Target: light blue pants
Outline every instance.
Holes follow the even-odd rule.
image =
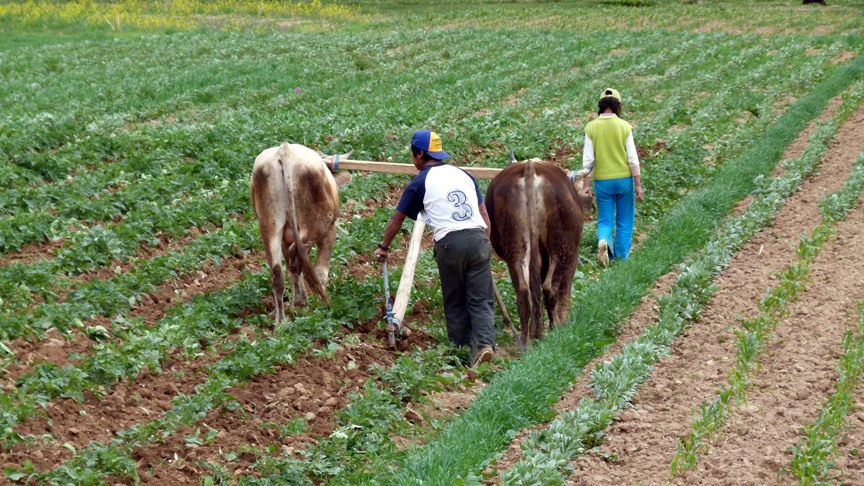
[[[605,240],[609,245],[612,257],[626,260],[629,255],[632,239],[635,217],[635,197],[633,177],[594,181],[598,218],[597,234],[598,240]],[[613,227],[615,235],[613,240]]]

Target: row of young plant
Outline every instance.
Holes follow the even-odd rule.
[[[80,365],[37,364],[32,371],[19,376],[12,391],[0,390],[0,401],[13,405],[3,417],[1,443],[5,450],[23,439],[13,428],[57,398],[71,398],[81,402],[87,390],[97,397],[104,395],[114,383],[127,379],[134,379],[142,369],[158,370],[171,351],[178,348],[183,349],[187,356],[195,356],[204,348],[219,347],[220,342],[236,330],[233,317],[248,308],[254,308],[269,291],[269,283],[263,285],[257,279],[243,281],[224,290],[194,298],[191,302],[169,309],[166,316],[152,327],[146,326],[142,319],[115,319],[109,340],[94,346],[92,355],[79,357]],[[52,327],[64,331],[83,331],[94,338],[107,339],[90,326],[83,329],[86,318],[99,314],[109,316],[126,314],[132,302],[150,291],[156,282],[174,276],[188,264],[190,269],[206,259],[217,260],[225,253],[261,249],[260,237],[247,226],[234,222],[221,231],[203,236],[187,247],[188,253],[178,252],[159,257],[130,272],[105,281],[95,280],[80,290],[80,299],[70,296],[70,303],[56,304],[51,321],[44,321],[44,312],[39,313],[36,320],[26,323],[28,314],[16,314],[30,329]],[[347,255],[358,250],[358,239],[368,244],[370,232],[384,225],[385,211],[380,211],[377,217],[353,220],[343,227],[348,235],[356,224],[355,238],[347,237],[340,239],[335,250]],[[357,312],[356,319],[368,318],[377,310],[371,303],[361,306],[352,302],[345,304]],[[359,180],[355,189],[364,190],[372,197],[383,189]],[[360,296],[369,293],[368,289],[361,293],[349,286],[345,293]],[[337,291],[333,298],[334,305],[341,305],[342,295]],[[260,272],[259,278],[267,277],[269,268]],[[173,269],[165,264],[178,264]],[[254,324],[266,324],[265,319]],[[70,330],[65,323],[76,328]]]
[[[449,344],[439,344],[435,348],[403,354],[390,368],[381,368],[366,382],[363,392],[354,395],[345,410],[335,414],[338,428],[327,436],[308,439],[302,449],[293,453],[281,451],[255,451],[256,461],[249,468],[252,473],[233,477],[226,473],[234,468],[208,463],[214,472],[213,477],[223,484],[231,483],[256,485],[299,484],[366,484],[391,474],[393,465],[405,452],[405,442],[421,442],[438,433],[452,417],[444,416],[417,421],[417,411],[430,403],[434,392],[457,389],[471,384],[478,375],[466,378],[464,370],[469,358],[467,349],[455,349]],[[435,337],[438,343],[448,343],[443,326],[436,324],[443,318],[438,310],[430,319],[413,323],[412,327]],[[440,309],[441,296],[437,285],[426,285],[423,281],[415,283],[416,291],[411,298],[429,303],[432,308]],[[417,270],[421,276],[436,268],[430,252],[423,252],[419,260]],[[481,379],[491,382],[495,374],[487,364],[477,370]],[[497,319],[499,344],[509,341],[503,321]],[[237,457],[239,450],[225,453],[226,458]]]
[[[260,249],[260,238],[252,231],[249,223],[226,218],[219,227],[202,235],[181,248],[147,260],[133,260],[129,270],[106,279],[95,278],[80,282],[72,289],[73,281],[57,278],[55,274],[45,270],[29,274],[30,280],[15,280],[17,266],[8,266],[0,285],[7,299],[5,311],[0,320],[3,324],[0,337],[5,340],[22,337],[41,339],[45,330],[52,329],[65,333],[87,319],[100,315],[108,317],[120,314],[127,314],[131,306],[140,301],[146,293],[153,291],[158,285],[199,268],[208,260],[217,266],[229,255]],[[51,298],[44,302],[28,308],[31,289],[44,295],[50,293]],[[68,290],[62,302],[57,301],[59,291]]]
[[[207,204],[213,204],[214,195],[218,196],[216,203],[228,206],[214,208],[214,215],[218,209],[228,210],[233,209],[229,202],[237,198],[225,187],[248,173],[247,168],[215,158],[202,163],[176,163],[155,177],[148,174],[137,174],[135,181],[112,187],[106,180],[96,194],[77,195],[67,190],[77,187],[68,183],[57,189],[61,196],[50,208],[38,207],[27,210],[18,210],[13,214],[0,220],[0,252],[19,251],[24,245],[63,238],[68,246],[80,246],[85,240],[98,238],[100,229],[116,233],[118,239],[151,242],[154,234],[161,232],[171,235],[177,234],[177,226],[186,222],[179,218],[187,216],[191,224],[202,219],[194,216],[194,206],[203,200]],[[56,263],[59,272],[74,274],[86,271],[91,267],[83,263],[97,264],[98,259],[91,257],[83,262],[71,259],[60,249],[56,257],[62,261]],[[121,259],[130,251],[121,246],[111,252]],[[173,206],[182,206],[183,213],[176,216],[169,210]],[[238,186],[249,186],[246,181]]]
[[[755,191],[753,200],[744,213],[725,222],[703,250],[680,266],[675,282],[668,293],[658,298],[660,309],[657,322],[647,327],[643,333],[623,348],[620,354],[596,366],[591,375],[591,382],[596,396],[583,398],[572,412],[565,413],[540,432],[533,433],[522,444],[523,458],[514,466],[501,474],[502,484],[564,484],[570,472],[569,463],[574,456],[582,453],[600,440],[604,431],[621,411],[628,406],[639,385],[648,377],[655,362],[668,354],[668,350],[677,336],[697,320],[703,306],[717,290],[712,281],[728,264],[737,249],[770,222],[785,200],[799,188],[803,179],[813,173],[845,117],[839,116],[814,130],[802,155],[784,164],[785,174],[770,181],[759,181],[760,188]],[[859,89],[856,97],[846,97],[844,104],[857,107],[864,96],[864,89]]]
[[[757,176],[767,175],[776,165],[783,151],[808,122],[820,113],[830,98],[841,93],[859,78],[864,68],[864,59],[856,59],[815,87],[811,94],[799,100],[765,130],[761,137],[736,159],[721,166],[703,189],[689,194],[656,226],[633,257],[604,271],[603,276],[585,287],[575,300],[573,315],[568,324],[554,329],[528,353],[497,377],[472,403],[468,410],[422,448],[410,452],[398,461],[395,477],[385,479],[391,484],[416,484],[422,481],[451,484],[457,481],[478,480],[478,474],[490,463],[501,448],[509,443],[514,431],[548,419],[550,406],[556,402],[585,364],[614,339],[621,322],[635,307],[653,282],[692,251],[703,246],[715,233],[715,227],[733,208],[735,204],[756,188]]]
[[[245,211],[248,205],[246,191],[240,191],[241,183],[236,183],[238,189],[232,198],[225,197],[203,196],[193,201],[176,200],[172,205],[149,204],[147,210],[134,214],[129,223],[98,225],[78,231],[73,230],[63,247],[57,250],[54,259],[40,259],[27,263],[16,262],[0,267],[0,285],[6,298],[1,312],[5,315],[28,308],[37,300],[55,305],[61,293],[71,289],[83,278],[72,278],[106,267],[140,260],[147,252],[143,248],[160,246],[167,240],[179,238],[190,233],[192,229],[222,227]]]
[[[842,342],[844,353],[838,358],[836,366],[840,375],[834,390],[820,411],[819,417],[812,423],[803,428],[803,438],[793,449],[789,470],[801,485],[825,484],[837,481],[842,472],[834,461],[838,452],[838,444],[843,434],[849,427],[848,417],[856,408],[856,388],[863,382],[864,370],[864,302],[857,302],[858,319],[853,329],[848,329],[844,334]],[[855,447],[852,454],[860,454],[860,448]]]
[[[93,443],[78,452],[74,458],[51,472],[39,473],[26,463],[21,469],[7,472],[16,475],[20,474],[51,483],[97,484],[105,475],[135,480],[137,474],[131,454],[137,448],[166,440],[182,427],[191,426],[203,419],[209,412],[223,408],[232,411],[242,406],[230,396],[230,389],[262,373],[271,372],[275,367],[293,364],[297,356],[309,354],[316,342],[328,342],[327,351],[317,355],[324,360],[344,338],[344,333],[358,317],[357,311],[368,306],[368,298],[380,284],[380,278],[363,283],[352,280],[350,275],[337,274],[331,287],[332,308],[314,308],[308,315],[295,317],[293,322],[280,325],[272,332],[259,335],[254,342],[242,336],[220,361],[207,367],[206,380],[195,387],[195,394],[176,396],[171,408],[159,419],[137,425],[118,433],[110,443]],[[373,414],[383,412],[376,407],[389,403],[391,407],[420,393],[457,380],[461,374],[450,378],[440,377],[426,369],[450,369],[454,358],[445,352],[446,346],[435,352],[419,353],[399,360],[392,370],[380,370],[380,376],[366,384],[367,393],[355,399],[345,412],[345,416],[367,421],[372,420]],[[269,291],[267,270],[249,277],[249,299],[259,299]],[[345,445],[358,442],[357,438],[340,442],[346,447],[345,458],[355,453],[354,462],[365,456],[358,450],[351,452]],[[268,319],[265,314],[247,318],[248,323],[262,322]],[[347,427],[355,438],[364,435],[357,427]],[[238,310],[222,308],[214,311],[235,315]],[[373,383],[379,379],[389,385],[386,391]],[[370,431],[367,441],[377,437],[381,430]],[[319,457],[314,463],[321,467],[325,460]],[[388,420],[385,416],[378,425],[384,425]]]
[[[513,83],[513,85],[502,88],[497,88],[502,95],[496,95],[491,99],[505,100],[508,87],[512,93],[514,85],[518,91],[519,86],[529,87],[536,84],[541,86],[550,84],[547,82],[538,82],[550,77],[550,73],[542,77],[535,74],[528,76],[524,73],[543,73],[549,69],[548,60],[545,65],[537,62],[536,59],[543,59],[543,56],[533,56],[528,60],[532,63],[525,64],[528,62],[518,63],[514,63],[510,65],[505,64],[505,66],[512,66],[507,70],[499,70],[494,65],[484,66],[485,71],[489,71],[489,76],[493,79],[499,80],[504,79],[504,83],[485,81],[481,85],[465,91],[475,97],[474,100],[467,103],[462,100],[455,100],[457,103],[452,106],[461,106],[463,110],[468,110],[473,109],[480,110],[484,105],[488,106],[486,97],[487,93],[491,94],[496,92],[495,88],[486,86],[491,85]],[[594,39],[588,38],[574,44],[572,49],[565,49],[566,52],[579,53],[576,58],[561,56],[557,49],[553,54],[557,54],[546,59],[558,59],[557,63],[562,67],[556,66],[556,68],[566,72],[567,70],[566,66],[570,67],[574,66],[586,65],[588,59],[590,59],[593,51],[595,56],[600,53],[586,46],[591,44],[596,45],[606,45],[594,41]],[[576,82],[567,83],[571,86],[576,85],[570,90],[577,90],[572,93],[578,93],[579,107],[578,111],[582,112],[587,109],[590,111],[590,106],[593,105],[596,90],[589,90],[585,88],[584,83],[579,76],[571,73],[567,77]],[[646,61],[646,59],[651,59],[658,56],[663,56],[662,52],[666,51],[666,49],[662,49],[658,51],[657,47],[664,44],[660,39],[651,43],[646,44],[652,47],[647,51],[634,50],[634,55],[628,55],[624,56],[626,61],[635,63],[640,62],[652,62],[658,66],[664,64],[651,61]],[[359,48],[355,45],[342,46],[350,50],[352,54],[363,60],[371,66],[367,67],[376,67],[381,64],[380,69],[388,69],[387,65],[381,63],[388,60],[384,57],[383,61],[380,52],[376,57],[372,57],[373,53],[368,49],[363,49]],[[399,94],[400,90],[397,86],[408,86],[412,83],[406,83],[405,78],[401,75],[394,75],[390,72],[388,77],[396,78],[396,81],[401,81],[401,84],[388,83],[379,81],[374,87],[374,93],[379,91],[386,96],[394,96],[401,98]],[[513,137],[514,145],[528,147],[530,155],[536,155],[542,151],[548,150],[549,146],[537,146],[535,142],[543,139],[548,140],[552,137],[536,137],[532,136],[524,143],[519,140],[525,135],[517,134]],[[475,72],[465,68],[465,66],[477,65],[477,59],[470,57],[472,54],[462,54],[465,58],[465,62],[460,64],[455,68],[459,77],[459,84],[470,88],[471,84],[470,75],[466,77],[464,72],[457,71]],[[326,132],[326,126],[322,127],[314,120],[310,120],[314,122],[308,124],[300,122],[300,125],[312,125],[303,127],[297,131],[306,135],[305,136],[317,141],[327,136],[332,136],[335,132],[331,130],[327,133],[322,133],[320,138],[314,138],[315,134],[323,128]],[[322,113],[333,105],[332,103],[340,104],[338,100],[344,100],[345,94],[343,93],[340,97],[337,93],[333,93],[333,98],[327,97],[328,100],[334,100],[330,103],[324,103],[325,107],[319,108],[308,107],[306,102],[298,102],[292,103],[301,109],[301,114],[308,109],[312,110],[316,113]],[[358,135],[358,127],[349,125],[348,127],[334,131],[341,136],[343,134],[352,134],[362,140],[366,136],[362,134]],[[552,109],[552,112],[543,116],[553,115],[557,122],[550,125],[561,125],[560,120],[565,120],[572,117],[573,112],[562,113]],[[822,66],[826,61],[819,56],[814,56],[816,59],[810,59],[805,56],[798,56],[794,61],[798,65],[804,60]],[[484,144],[488,143],[489,137],[496,138],[495,135],[501,135],[502,142],[506,142],[510,141],[509,134],[487,133],[488,136],[482,136],[480,142]],[[691,44],[697,44],[707,42],[717,44],[717,40],[711,37],[701,36]],[[441,84],[453,80],[453,74],[439,79],[431,79],[430,84]],[[539,96],[532,95],[533,100],[542,99],[546,99],[548,108],[548,100],[557,99],[559,96],[545,96],[545,93],[538,93]],[[750,56],[743,56],[738,62],[752,62],[754,68],[761,65],[755,61],[754,56]],[[695,45],[691,45],[689,55],[684,58],[695,57],[693,58],[710,59],[710,57],[704,57],[697,53],[694,56],[694,49],[698,51]],[[519,38],[519,39],[510,40],[511,44],[530,42],[530,39]],[[728,56],[735,48],[735,44],[733,41],[733,45],[725,48],[723,54]],[[602,67],[605,62],[600,62],[595,69],[590,70],[592,73],[606,70]],[[511,58],[519,55],[508,48],[508,51],[501,53]],[[165,55],[165,46],[159,46],[159,49],[154,49],[156,52]],[[720,69],[719,72],[723,74],[736,72],[735,70],[727,69]],[[494,122],[497,117],[491,116],[486,120],[482,120],[482,123]],[[381,132],[377,132],[375,143],[380,145],[381,141],[380,136]],[[383,113],[389,115],[396,110],[385,108]],[[537,113],[544,113],[544,107],[541,103],[538,107]],[[464,113],[457,113],[460,119],[471,113],[469,111]],[[624,38],[621,44],[625,46],[633,43]],[[795,51],[801,51],[807,45],[802,45],[794,48]],[[352,117],[356,117],[356,111],[357,107],[352,106]],[[456,42],[460,42],[465,43],[465,39],[450,39]],[[382,112],[380,105],[372,111]],[[384,47],[394,42],[387,39]],[[778,43],[775,47],[782,50],[782,43]],[[433,38],[426,42],[439,42],[439,40]],[[741,44],[744,45],[753,41],[743,40]],[[312,84],[311,89],[318,89],[318,85]],[[407,42],[403,39],[396,39],[395,42]],[[495,132],[500,132],[500,128],[492,127]],[[365,83],[368,81],[364,78],[357,80]],[[501,120],[498,119],[497,127],[501,127]],[[467,49],[461,52],[471,53],[471,49]],[[287,42],[297,42],[297,39],[291,39]],[[365,85],[364,90],[370,90],[369,86]],[[694,72],[691,70],[685,70],[683,73]],[[567,100],[571,92],[567,90]],[[295,73],[289,72],[288,77]],[[500,42],[496,42],[492,44],[503,44]],[[230,56],[230,49],[226,49],[228,53]],[[554,80],[557,77],[553,75],[551,76]],[[568,46],[561,46],[562,50]],[[260,99],[260,95],[253,99]],[[460,61],[463,59],[457,59],[453,61]],[[231,41],[226,43],[231,46]],[[338,68],[344,69],[345,65]],[[400,106],[399,111],[404,111]],[[484,39],[476,39],[480,42]],[[233,100],[236,97],[228,97]],[[745,72],[748,70],[743,70],[739,72]],[[678,90],[669,89],[674,92]],[[804,71],[811,71],[809,68]],[[658,37],[663,37],[663,35],[658,35]],[[307,40],[303,38],[303,43]],[[414,44],[418,44],[415,39]],[[574,54],[569,54],[569,56],[574,56]],[[45,158],[44,154],[39,154]],[[320,57],[329,57],[327,56],[317,56]],[[473,34],[475,38],[478,35]],[[727,38],[725,42],[730,41]],[[591,42],[585,42],[586,39]],[[649,96],[644,99],[650,99]],[[644,42],[643,38],[640,43]],[[413,73],[408,74],[413,76]],[[276,98],[278,103],[278,96]],[[371,97],[374,99],[378,97]],[[508,80],[515,79],[512,81]]]
[[[51,263],[40,262],[25,266],[16,265],[6,269],[6,273],[14,275],[15,295],[20,297],[19,302],[26,302],[28,295],[24,290],[35,289],[42,293],[42,298],[51,298],[54,291],[51,286],[46,286],[45,281],[51,279],[50,275],[54,272]],[[99,233],[99,238],[86,237],[83,239],[94,244],[84,245],[89,249],[99,248],[95,255],[84,253],[83,259],[93,261],[87,265],[91,266],[117,256],[121,257],[134,246],[135,235],[130,235],[125,242],[116,239],[110,230],[101,234],[102,228],[97,228],[92,231]],[[239,198],[241,184],[238,182],[236,194]],[[8,284],[14,281],[11,277],[3,281]],[[659,187],[668,187],[673,184],[658,184]],[[58,221],[53,221],[52,227],[58,227]],[[212,141],[220,137],[206,137]],[[741,61],[741,59],[735,58],[732,63]],[[187,147],[184,152],[194,152]],[[711,55],[699,59],[710,59]],[[748,59],[754,56],[748,55],[743,58]],[[724,70],[724,72],[732,72],[735,70]],[[715,107],[719,103],[714,102]],[[674,166],[679,164],[668,164]],[[713,112],[717,110],[707,110]]]
[[[760,69],[764,69],[768,65],[775,66],[775,71],[777,66],[785,65],[783,64],[789,60],[790,55],[780,56],[775,56],[775,60],[770,63],[760,62],[762,63],[755,63],[753,52],[746,52],[739,56],[736,56],[735,61],[730,64],[736,65],[744,60],[748,60],[748,62],[754,62],[754,68]],[[656,63],[657,59],[653,59],[657,57],[655,54],[653,57],[644,55],[645,53],[639,51],[635,51],[633,55],[628,57],[628,59],[631,57],[635,60],[640,58],[647,58]],[[592,72],[597,71],[603,71],[607,69],[603,67],[604,63],[600,63],[592,68]],[[46,231],[48,230],[44,229],[45,228],[36,230],[34,234],[47,234]],[[735,70],[727,69],[722,69],[721,72],[728,73],[732,72],[736,72]],[[686,44],[689,48],[693,48],[693,44],[697,44],[697,41],[695,41]],[[710,59],[710,56],[698,56],[697,59]],[[750,84],[747,80],[743,80],[740,82],[734,84]],[[761,78],[768,78],[763,71],[758,74],[762,74]],[[671,184],[665,184],[658,187],[667,187]],[[681,137],[687,139],[691,139],[694,137]],[[791,49],[786,49],[785,52],[793,51]],[[686,72],[694,72],[694,70],[686,70]],[[724,104],[728,104],[728,101],[725,101],[720,105]],[[55,229],[57,227],[57,223],[55,221],[54,225]],[[590,49],[585,51],[590,54]],[[793,50],[796,51],[800,50],[797,48]],[[525,108],[520,106],[519,109],[523,109]],[[743,72],[748,72],[748,70],[743,70]],[[756,76],[756,79],[760,78],[760,76]],[[785,91],[781,89],[777,92]],[[750,76],[751,78],[756,75],[754,73],[753,76]],[[702,80],[700,81],[703,83],[706,81]],[[682,91],[690,91],[686,89]],[[729,81],[727,80],[719,80],[722,81]],[[508,72],[503,74],[509,74]],[[717,85],[723,85],[721,83]],[[534,99],[538,99],[535,96]],[[212,138],[218,138],[217,136]],[[674,180],[669,182],[675,182]],[[20,216],[24,218],[24,215]],[[644,83],[647,84],[652,84],[650,83]],[[663,64],[662,62],[659,64]],[[729,84],[728,82],[725,84]],[[698,109],[698,105],[696,108]]]
[[[825,242],[833,236],[832,227],[847,215],[849,209],[857,206],[864,187],[864,153],[862,153],[852,174],[840,190],[827,196],[819,202],[824,221],[807,236],[802,237],[797,248],[797,258],[786,271],[778,275],[779,283],[768,290],[758,306],[759,314],[741,322],[742,329],[735,332],[737,348],[735,366],[730,372],[728,386],[720,391],[711,402],[703,402],[692,422],[692,431],[685,437],[681,438],[677,451],[670,464],[672,476],[678,476],[686,470],[695,468],[698,453],[708,447],[711,439],[726,423],[732,412],[745,401],[750,386],[750,373],[759,366],[758,360],[763,350],[763,344],[772,334],[790,310],[790,306],[805,287],[810,267]]]

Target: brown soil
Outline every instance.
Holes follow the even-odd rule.
[[[189,465],[185,459],[204,457],[214,461],[220,459],[216,451],[229,445],[270,443],[278,445],[275,429],[260,428],[265,423],[284,424],[294,418],[308,418],[311,431],[299,437],[284,439],[282,445],[300,445],[332,431],[334,425],[332,412],[347,405],[347,393],[360,391],[372,364],[390,365],[394,354],[385,348],[386,332],[379,328],[377,318],[361,326],[359,335],[367,342],[341,348],[333,358],[306,359],[296,366],[285,366],[274,375],[265,375],[229,391],[244,406],[245,418],[222,410],[211,413],[203,423],[220,431],[216,447],[184,448],[185,437],[195,433],[196,428],[183,429],[161,444],[138,452],[139,470],[148,483],[163,484],[167,480],[196,484],[200,466]],[[118,431],[160,417],[178,394],[193,394],[196,386],[206,380],[206,367],[219,360],[229,351],[224,350],[191,360],[173,352],[158,374],[145,372],[133,383],[123,382],[112,387],[102,399],[88,395],[81,405],[69,399],[55,400],[45,410],[43,416],[35,417],[15,429],[22,434],[54,434],[57,438],[38,441],[28,446],[20,445],[9,451],[0,451],[0,467],[17,466],[30,459],[37,469],[50,469],[71,457],[71,451],[61,445],[68,444],[80,450],[92,441],[107,441]],[[261,268],[260,255],[243,253],[226,258],[217,269],[209,265],[160,286],[132,308],[132,317],[143,317],[148,324],[154,324],[164,317],[167,309],[201,294],[217,290],[229,282],[240,281],[243,271],[258,272]],[[5,378],[10,381],[30,370],[34,361],[46,361],[62,365],[78,363],[70,358],[70,351],[85,354],[91,347],[89,340],[76,335],[69,341],[50,330],[39,344],[21,340],[16,345],[19,361],[8,369]],[[434,339],[415,328],[411,336],[399,343],[402,351],[418,345],[423,349],[434,343]],[[415,302],[405,324],[430,320],[424,302]],[[289,385],[294,389],[309,391],[308,400],[303,400],[303,393],[293,398],[291,407],[282,406],[288,395],[284,388]],[[352,272],[365,266],[367,275],[381,266],[371,262],[369,256],[360,255],[364,265],[349,266]],[[394,186],[383,199],[394,207],[402,188]],[[108,318],[99,317],[86,324],[111,326]],[[273,311],[273,297],[269,296],[263,301],[269,312]],[[227,338],[228,344],[241,335],[249,334],[249,328]],[[240,462],[244,467],[251,464],[251,455],[245,455]],[[431,237],[427,234],[425,245],[430,245]],[[89,275],[81,278],[98,278],[102,275]],[[173,457],[179,449],[184,456]]]
[[[672,356],[658,363],[651,378],[641,387],[630,409],[609,429],[607,440],[598,451],[574,460],[573,484],[661,484],[669,479],[669,463],[679,438],[688,432],[693,408],[716,393],[726,382],[736,351],[733,332],[741,315],[754,315],[757,303],[795,254],[796,239],[821,221],[816,205],[821,196],[840,187],[864,142],[864,108],[846,123],[823,161],[821,174],[806,183],[778,214],[775,224],[743,247],[716,281],[718,290],[698,321],[672,348]],[[786,448],[798,442],[798,429],[814,419],[837,375],[832,365],[839,352],[839,337],[853,317],[849,301],[864,298],[864,283],[856,271],[864,261],[864,228],[859,228],[864,209],[855,210],[837,227],[839,237],[828,243],[812,269],[812,280],[764,353],[762,371],[754,377],[750,400],[700,460],[698,469],[677,480],[679,484],[752,484],[777,481],[777,471],[789,463]],[[135,451],[139,472],[147,484],[197,484],[206,471],[200,461],[215,463],[236,474],[248,474],[255,455],[243,452],[245,446],[294,454],[335,430],[334,413],[345,408],[349,393],[360,391],[373,363],[388,367],[395,356],[383,347],[384,331],[377,326],[380,317],[357,328],[359,344],[344,344],[331,356],[309,356],[227,391],[241,404],[240,410],[216,409],[195,425],[181,429],[161,443]],[[178,394],[191,394],[206,378],[206,366],[222,358],[227,351],[217,351],[193,360],[172,354],[160,374],[144,373],[136,381],[117,384],[100,400],[88,396],[83,404],[58,399],[45,410],[47,416],[27,421],[18,432],[33,434],[52,433],[58,437],[0,453],[0,467],[18,466],[28,459],[45,471],[72,456],[64,442],[80,449],[93,440],[107,441],[119,430],[160,417]],[[240,279],[241,270],[260,270],[260,255],[244,254],[227,259],[220,267],[201,270],[164,285],[132,310],[152,324],[164,317],[166,307]],[[556,407],[560,413],[573,408],[580,398],[589,394],[588,375],[594,364],[613,355],[656,319],[657,307],[652,296],[664,293],[674,281],[674,272],[660,279],[624,327],[617,343],[590,365]],[[37,358],[69,363],[69,351],[86,352],[90,343],[74,338],[70,343],[52,333],[41,344],[20,343],[22,367],[10,369],[8,377],[21,373]],[[863,484],[864,470],[859,451],[864,429],[864,414],[859,410],[849,417],[851,426],[842,439],[840,464],[847,484]],[[429,404],[415,406],[424,416],[446,417],[467,407],[483,384],[478,382],[474,388],[433,394]],[[380,275],[380,267],[373,261],[370,253],[354,257],[346,269],[355,279]],[[308,419],[309,430],[298,436],[280,435],[278,427],[298,418]],[[529,431],[523,431],[495,467],[504,469],[519,459],[519,445]],[[191,447],[186,439],[200,431],[202,438],[210,428],[218,431],[215,442]],[[423,301],[415,303],[407,324],[432,320]],[[395,186],[373,206],[394,207],[403,187]],[[430,346],[432,338],[416,330],[406,345]],[[361,217],[373,211],[349,200],[342,213],[349,216],[356,206]],[[560,164],[573,155],[563,146],[554,159]],[[405,247],[393,249],[392,261],[403,261]],[[234,460],[225,459],[226,451],[242,452]],[[253,331],[246,327],[227,341]],[[432,245],[427,231],[423,247]],[[272,296],[264,304],[272,311]]]
[[[145,484],[198,484],[199,477],[205,470],[195,463],[203,460],[216,464],[226,464],[222,451],[239,451],[248,445],[260,450],[270,447],[281,452],[302,450],[316,437],[328,436],[336,427],[333,412],[343,409],[349,403],[349,393],[362,393],[363,385],[372,374],[371,367],[375,365],[390,366],[395,356],[379,342],[340,347],[331,358],[304,359],[295,366],[285,366],[273,374],[262,375],[249,382],[227,391],[235,398],[242,408],[232,411],[221,408],[211,412],[195,426],[183,428],[174,434],[163,444],[155,444],[137,450],[138,467]],[[201,429],[203,435],[210,428],[219,430],[215,443],[187,448],[185,438]],[[283,436],[275,426],[287,424],[295,419],[306,419],[308,431],[297,436]],[[255,458],[250,454],[241,455],[226,465],[238,473],[250,474],[249,468]]]
[[[812,230],[821,220],[816,204],[823,195],[841,188],[864,142],[864,107],[845,123],[823,160],[820,174],[803,184],[800,192],[793,196],[779,212],[775,224],[746,244],[733,258],[729,266],[716,280],[718,291],[704,310],[701,319],[672,346],[672,356],[658,363],[633,400],[633,408],[623,413],[598,451],[574,460],[575,473],[570,480],[572,484],[662,484],[669,480],[670,462],[677,448],[678,438],[688,434],[693,410],[703,402],[712,400],[719,389],[725,386],[736,352],[732,330],[738,328],[740,316],[754,316],[765,290],[776,283],[775,272],[783,271],[794,257],[797,237]],[[678,480],[679,484],[760,484],[777,481],[777,471],[789,462],[786,447],[794,443],[797,429],[813,419],[836,374],[832,365],[839,351],[839,337],[847,326],[848,301],[864,297],[858,264],[862,253],[861,217],[862,209],[852,212],[838,228],[838,239],[828,243],[812,269],[812,281],[794,309],[799,314],[784,320],[762,358],[763,373],[755,376],[750,399],[705,456],[700,456],[699,469]]]
[[[243,271],[256,272],[260,270],[261,266],[256,255],[248,253],[241,253],[225,257],[219,267],[215,267],[209,260],[200,268],[160,285],[152,292],[143,296],[131,309],[130,318],[142,317],[147,325],[152,326],[165,316],[166,312],[171,308],[190,301],[195,296],[218,290],[227,282],[240,281]],[[33,363],[42,361],[62,366],[76,362],[69,358],[71,354],[87,355],[94,343],[81,332],[65,337],[53,329],[49,329],[42,340],[33,342],[26,339],[18,339],[11,341],[8,345],[17,358],[8,368],[0,373],[7,384],[13,384],[21,374],[30,371]],[[110,333],[112,329],[111,318],[104,316],[97,316],[83,322],[85,326],[102,326]]]
[[[858,385],[855,391],[855,410],[847,416],[847,424],[849,428],[838,440],[838,452],[834,461],[842,472],[842,480],[849,485],[864,484],[864,381]]]
[[[211,412],[195,426],[182,428],[163,443],[137,449],[138,469],[145,483],[156,484],[175,482],[182,484],[196,484],[203,469],[194,463],[204,460],[220,465],[238,474],[251,474],[249,467],[256,459],[252,454],[241,454],[236,460],[226,461],[222,451],[238,451],[247,446],[254,447],[262,453],[268,448],[281,452],[297,453],[336,430],[334,413],[344,409],[353,393],[362,393],[364,383],[374,375],[374,366],[389,367],[397,356],[386,345],[386,334],[383,329],[378,329],[375,321],[360,326],[354,336],[360,344],[343,344],[329,357],[304,357],[295,365],[280,366],[273,374],[260,375],[227,391],[242,406],[237,410],[218,409]],[[427,349],[435,344],[435,339],[415,328],[401,343],[400,349]],[[218,430],[217,441],[192,448],[186,445],[186,437],[209,428]],[[277,428],[297,419],[307,420],[306,432],[296,436],[285,436]],[[327,343],[318,343],[317,349]]]

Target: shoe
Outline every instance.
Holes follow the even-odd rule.
[[[598,243],[598,251],[597,256],[599,264],[603,267],[607,267],[609,264],[609,254],[608,245],[605,240],[600,240]]]
[[[492,346],[484,346],[479,352],[471,368],[474,369],[478,368],[481,364],[489,362],[492,358],[494,353]]]

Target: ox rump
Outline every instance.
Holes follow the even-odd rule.
[[[264,246],[265,257],[270,267],[270,279],[276,306],[275,322],[279,323],[285,318],[283,301],[285,281],[281,263],[284,256],[292,288],[292,306],[307,306],[306,286],[325,303],[329,303],[326,287],[329,274],[329,262],[336,235],[335,221],[338,215],[338,187],[350,181],[351,175],[344,172],[332,174],[328,167],[334,157],[321,155],[304,145],[284,143],[265,150],[255,159],[251,180],[251,196]],[[312,247],[317,245],[317,258],[313,268],[309,255]],[[339,157],[347,158],[350,153]]]
[[[522,341],[527,347],[530,337],[541,338],[543,333],[541,298],[552,326],[564,323],[568,319],[571,296],[571,285],[578,263],[578,254],[583,225],[581,199],[566,173],[559,167],[536,159],[510,164],[490,182],[485,201],[491,225],[491,244],[496,254],[506,262],[517,297],[517,306],[520,320]]]

